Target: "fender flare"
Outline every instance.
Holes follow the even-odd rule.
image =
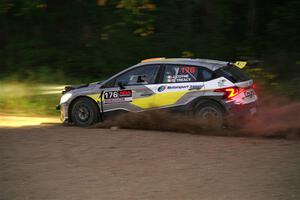
[[[99,116],[101,120],[102,116],[101,110],[98,103],[92,98],[88,96],[80,95],[82,96],[78,96],[71,101],[68,107],[68,118],[69,122],[72,122],[71,113],[74,102],[77,102],[75,101],[81,98],[86,98],[92,100],[92,103],[93,101],[96,106],[97,106],[98,110],[97,109]]]
[[[222,111],[225,115],[229,113],[227,111],[224,104],[218,100],[214,98],[210,97],[199,97],[195,99],[194,99],[191,104],[191,108],[190,108],[192,112],[193,112],[195,108],[196,108],[201,104],[206,103],[208,102],[216,105],[220,107]]]

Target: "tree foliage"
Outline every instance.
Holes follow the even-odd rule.
[[[234,61],[239,59],[254,60],[261,60],[263,64],[284,77],[292,72],[299,72],[300,38],[300,4],[298,0],[267,0],[263,1],[255,0],[240,1],[236,0],[175,0],[171,1],[163,0],[94,0],[89,1],[81,0],[0,0],[0,77],[14,76],[18,79],[41,80],[47,82],[55,81],[69,77],[85,80],[104,78],[145,58],[156,57],[193,57],[219,59]]]

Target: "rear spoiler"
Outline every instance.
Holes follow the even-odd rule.
[[[242,69],[246,67],[247,63],[246,61],[237,61],[234,63],[232,64],[241,69]]]

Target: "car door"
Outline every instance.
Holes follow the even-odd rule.
[[[157,89],[157,80],[158,74],[160,67],[159,65],[145,65],[126,71],[112,80],[112,87],[106,87],[102,93],[102,100],[103,112],[124,111],[137,112],[152,108],[153,106],[155,90]]]
[[[164,66],[163,75],[157,88],[157,93],[155,97],[155,103],[156,107],[172,107],[185,105],[187,104],[196,98],[203,96],[204,92],[204,82],[200,79],[202,79],[200,71],[201,71],[201,67],[182,64],[172,64]]]

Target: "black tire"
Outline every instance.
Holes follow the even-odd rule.
[[[100,121],[100,114],[99,109],[96,103],[92,100],[88,98],[83,97],[78,99],[76,99],[71,108],[71,116],[72,122],[74,122],[77,126],[82,127],[87,127],[92,125]]]
[[[198,117],[205,126],[205,128],[214,129],[218,129],[216,130],[222,129],[224,122],[224,114],[223,110],[220,106],[213,102],[206,101],[198,104],[194,113],[195,116]]]

